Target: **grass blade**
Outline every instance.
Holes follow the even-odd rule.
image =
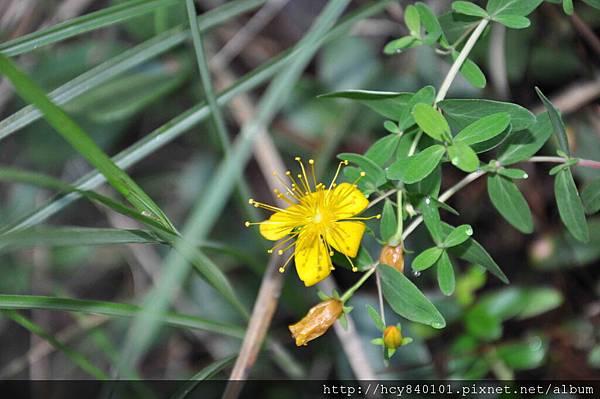
[[[151,231],[134,229],[126,230],[110,228],[58,227],[56,228],[44,228],[26,229],[6,234],[0,236],[0,251],[20,249],[39,245],[46,246],[89,246],[108,245],[131,244],[135,243],[140,244],[157,244],[166,243],[160,237]]]
[[[79,125],[72,120],[67,114],[50,100],[41,88],[34,83],[30,78],[21,71],[4,55],[0,54],[0,71],[10,80],[21,97],[38,108],[43,114],[45,118],[63,137],[77,151],[104,175],[109,183],[118,191],[135,207],[142,212],[148,213],[168,228],[174,229],[167,217],[148,195],[120,168],[104,153]]]
[[[115,317],[131,318],[136,316],[140,311],[140,307],[133,305],[104,301],[87,300],[66,298],[45,296],[23,295],[0,295],[0,309],[35,309],[86,313],[91,314],[97,314]],[[242,327],[197,317],[170,312],[165,314],[161,318],[161,322],[176,327],[180,327],[205,331],[220,334],[237,338],[243,338],[244,330]]]
[[[58,340],[54,336],[47,332],[40,326],[14,310],[6,310],[2,312],[8,317],[32,333],[38,336],[46,341],[57,349],[63,352],[70,360],[84,371],[93,377],[99,380],[107,380],[109,379],[108,375],[94,365],[81,353],[69,347]]]
[[[190,35],[190,30],[184,30],[180,27],[176,27],[138,45],[106,61],[73,79],[49,93],[49,97],[58,105],[64,104],[84,93],[139,65],[164,53],[174,48],[185,41]],[[266,0],[236,0],[222,5],[199,16],[197,20],[200,32],[205,32],[226,21],[251,10],[263,4]],[[28,105],[0,122],[0,140],[39,119],[42,115],[40,111],[32,105]]]
[[[159,8],[176,4],[181,2],[181,0],[130,0],[130,1],[77,17],[42,30],[37,31],[20,37],[0,45],[0,52],[6,56],[14,56],[20,54],[84,33],[130,19],[147,13]]]

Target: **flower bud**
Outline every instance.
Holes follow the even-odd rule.
[[[385,328],[383,335],[383,340],[386,348],[391,349],[396,349],[402,345],[403,338],[401,332],[398,327],[394,326],[389,326]]]
[[[382,248],[379,260],[380,264],[385,264],[391,266],[403,274],[404,266],[403,250],[401,245],[395,246],[391,246],[387,245]]]
[[[305,317],[295,324],[288,326],[297,346],[305,345],[310,341],[319,337],[325,333],[330,328],[343,312],[343,307],[342,302],[336,299],[328,299],[318,304],[311,308]]]

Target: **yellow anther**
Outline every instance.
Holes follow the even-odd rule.
[[[312,165],[313,165],[315,161],[313,159],[309,159],[308,163]]]
[[[245,221],[244,225],[247,227],[251,227],[249,226],[251,225],[249,221]]]
[[[280,249],[279,251],[278,249],[278,253],[277,251],[278,255],[283,255],[284,251]]]
[[[361,177],[365,177],[366,176],[366,172],[362,171],[361,170],[360,175]]]
[[[352,271],[355,272],[359,271],[358,270],[358,268],[356,267],[352,267]]]
[[[281,267],[278,269],[280,273],[284,273],[285,269],[284,267]]]

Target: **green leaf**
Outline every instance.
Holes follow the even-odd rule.
[[[570,169],[566,168],[561,170],[556,174],[554,187],[557,205],[561,219],[571,234],[578,240],[582,242],[589,242],[589,232],[583,206],[574,181]]]
[[[433,104],[435,97],[435,88],[432,86],[425,86],[414,94],[410,99],[405,107],[399,117],[399,128],[403,131],[414,125],[415,121],[413,116],[412,111],[415,105],[419,103],[422,103],[430,105]]]
[[[491,201],[495,207],[499,212],[509,223],[522,232],[528,234],[533,232],[533,221],[530,209],[527,202],[516,185],[509,179],[503,176],[497,174],[493,174],[488,177],[487,183],[488,193]]]
[[[600,178],[597,178],[588,184],[583,190],[581,194],[581,197],[587,214],[594,214],[600,210]]]
[[[472,172],[478,169],[479,165],[479,159],[477,155],[473,149],[469,146],[463,142],[459,141],[454,143],[447,147],[448,156],[452,164],[462,170],[466,172]]]
[[[572,0],[564,0],[562,1],[562,5],[564,12],[568,15],[572,15],[574,11],[573,4]]]
[[[446,251],[443,251],[441,255],[436,264],[438,285],[443,294],[448,296],[453,294],[455,287],[455,276],[453,266],[449,257]]]
[[[376,112],[391,120],[397,121],[403,109],[413,95],[412,93],[400,92],[384,92],[361,90],[348,90],[342,91],[319,95],[318,98],[339,98],[355,100],[366,105]]]
[[[541,4],[543,0],[489,0],[486,7],[488,14],[492,16],[503,15],[507,14],[510,15],[515,15],[526,16],[532,12]]]
[[[565,126],[563,121],[559,110],[555,108],[553,104],[548,100],[538,87],[536,87],[535,90],[547,110],[555,135],[556,134],[560,148],[565,153],[570,157],[571,155],[566,131]]]
[[[510,15],[499,15],[494,17],[494,21],[502,24],[509,28],[516,29],[523,29],[528,27],[531,25],[531,21],[527,17],[516,15]]]
[[[387,169],[387,176],[389,179],[398,180],[408,184],[417,182],[425,178],[435,170],[439,163],[445,152],[445,148],[440,145],[433,145],[410,157],[400,159],[391,164]]]
[[[444,238],[447,234],[444,234],[443,229],[442,223],[440,217],[438,208],[437,203],[430,198],[426,197],[420,201],[419,205],[419,209],[422,214],[424,222],[434,241],[436,245],[440,245],[443,242]]]
[[[475,87],[480,88],[484,88],[487,82],[486,77],[477,64],[468,58],[466,58],[461,66],[459,70],[461,74],[469,83]],[[455,62],[459,54],[455,49],[452,52],[452,57]]]
[[[6,56],[12,56],[20,54],[87,32],[107,26],[142,15],[163,7],[180,3],[181,0],[131,0],[126,2],[62,22],[45,29],[40,30],[17,38],[6,42],[0,45],[0,52]]]
[[[488,313],[484,307],[480,306],[475,306],[468,311],[464,317],[464,321],[466,329],[470,334],[480,339],[487,341],[492,341],[502,337],[502,322],[500,318],[495,315]]]
[[[133,317],[140,311],[140,307],[133,305],[103,301],[86,300],[45,296],[21,295],[0,295],[0,309],[37,309],[98,314],[114,317],[124,317],[129,318]],[[238,338],[243,338],[245,330],[241,327],[192,316],[175,313],[167,313],[161,316],[162,322],[173,326],[194,329],[216,333]]]
[[[510,122],[514,131],[526,129],[535,123],[536,119],[535,115],[525,108],[516,104],[504,102],[480,99],[450,99],[441,101],[438,105],[444,113],[449,124],[456,130],[461,130],[480,119],[489,115],[504,112],[510,114]]]
[[[106,177],[107,181],[141,212],[147,212],[168,228],[174,228],[163,212],[145,192],[97,146],[91,138],[61,109],[50,101],[42,89],[27,76],[15,67],[9,59],[0,53],[0,70],[13,84],[20,96],[40,109],[46,119],[63,137],[77,151],[84,157]]]
[[[536,123],[526,130],[517,131],[513,131],[503,143],[498,147],[498,161],[503,165],[510,165],[527,159],[536,154],[548,140],[552,134],[552,126],[547,112],[538,116]]]
[[[391,237],[393,236],[396,231],[397,222],[396,219],[396,214],[395,210],[390,201],[386,199],[383,209],[382,216],[380,223],[380,233],[381,237],[384,242],[388,242]]]
[[[493,138],[503,132],[507,128],[510,123],[510,115],[504,111],[500,113],[497,113],[486,116],[472,123],[460,131],[453,139],[454,142],[462,142],[469,145],[486,141]]]
[[[464,224],[453,229],[447,236],[441,245],[445,248],[453,247],[459,245],[463,243],[471,237],[473,233],[473,230],[471,226],[467,224]]]
[[[416,122],[425,133],[434,139],[440,141],[446,141],[450,136],[450,128],[447,122],[440,112],[434,109],[431,105],[420,103],[413,107],[412,113]]]
[[[504,283],[508,284],[508,279],[497,264],[485,249],[473,238],[471,238],[459,245],[448,249],[448,252],[453,255],[468,262],[482,266],[498,278]],[[448,234],[452,231],[453,227],[445,223],[442,224],[444,234]]]
[[[372,161],[378,165],[382,167],[387,163],[396,150],[400,141],[401,137],[397,134],[390,134],[378,140],[365,152],[364,156]]]
[[[516,371],[534,369],[542,365],[547,351],[547,345],[541,338],[536,336],[528,339],[527,342],[519,343],[514,343],[504,344],[497,347],[496,352],[497,354],[507,366]]]
[[[393,134],[397,134],[401,133],[401,131],[398,126],[397,124],[392,121],[386,120],[383,125],[384,125],[384,128],[389,132]]]
[[[366,307],[369,315],[373,321],[376,327],[382,332],[384,331],[385,327],[385,325],[379,313],[372,306],[367,304]]]
[[[360,169],[367,174],[362,178],[369,182],[371,182],[374,187],[378,187],[386,182],[385,172],[380,166],[370,159],[365,156],[357,154],[349,153],[342,153],[338,155],[339,159],[343,160],[347,160],[357,165]]]
[[[405,36],[398,39],[393,40],[386,44],[384,48],[384,53],[390,55],[400,53],[404,50],[416,47],[422,44],[421,41],[413,36]]]
[[[438,260],[444,251],[442,248],[436,247],[432,247],[425,250],[418,255],[413,261],[410,267],[415,271],[419,272],[427,269],[434,265]]]
[[[530,288],[526,288],[524,293],[525,297],[523,308],[520,311],[518,317],[520,320],[537,316],[559,307],[563,302],[563,297],[560,291],[549,287],[534,287]]]
[[[408,28],[411,35],[417,38],[420,38],[421,25],[420,16],[417,8],[412,5],[408,5],[404,10],[404,19],[405,23]]]
[[[415,5],[417,7],[422,25],[424,26],[426,33],[425,37],[422,38],[423,43],[426,45],[431,45],[435,43],[440,37],[443,33],[442,28],[434,12],[426,4],[418,1]]]
[[[404,274],[389,266],[385,265],[379,265],[378,269],[381,274],[382,289],[384,296],[391,307],[396,313],[405,318],[412,321],[432,326],[433,328],[440,329],[445,327],[446,323],[443,317],[431,302],[427,298]]]
[[[0,251],[19,249],[40,245],[47,246],[77,246],[100,245],[111,245],[137,243],[142,244],[163,244],[167,242],[153,232],[145,230],[128,230],[109,228],[56,227],[42,227],[44,228],[25,229],[0,235]]]
[[[425,178],[421,180],[416,183],[406,185],[406,189],[410,192],[419,194],[424,196],[428,196],[432,198],[437,198],[441,187],[441,167],[438,166],[436,169]]]
[[[514,168],[506,168],[502,167],[497,170],[498,174],[502,176],[506,177],[510,179],[526,179],[528,178],[528,174],[523,170]]]
[[[452,3],[452,10],[457,13],[484,18],[487,17],[487,12],[476,4],[466,1],[456,1]]]

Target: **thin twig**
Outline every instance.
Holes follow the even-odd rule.
[[[571,21],[575,29],[589,45],[593,50],[596,54],[596,55],[600,57],[600,40],[591,28],[574,12],[571,16]]]
[[[568,160],[562,157],[546,156],[534,156],[527,160],[527,162],[558,163],[564,163]],[[576,165],[579,166],[591,168],[596,169],[600,169],[600,161],[591,160],[587,159],[579,159]]]

